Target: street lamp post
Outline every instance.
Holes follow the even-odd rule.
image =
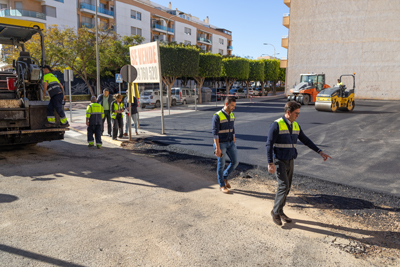
[[[100,75],[99,58],[99,52],[98,35],[98,26],[97,9],[97,0],[96,0],[95,7],[95,22],[96,40],[96,66],[97,78],[96,82],[97,88],[97,95],[100,95]]]
[[[274,50],[274,58],[276,58],[276,50],[274,45],[268,43],[264,43],[264,45],[269,45],[273,46]]]

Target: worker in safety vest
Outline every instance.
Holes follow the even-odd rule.
[[[228,182],[228,176],[234,171],[238,164],[238,154],[236,145],[235,140],[235,133],[234,124],[235,118],[233,112],[235,108],[236,104],[236,98],[231,96],[230,96],[225,99],[225,104],[223,109],[218,112],[214,114],[213,121],[213,126],[214,144],[215,154],[218,158],[217,171],[217,176],[220,189],[224,193],[230,194],[229,188],[232,188]],[[224,171],[227,156],[229,157],[230,163],[228,167]]]
[[[112,139],[116,141],[118,134],[118,138],[123,138],[123,120],[124,106],[122,100],[122,95],[118,94],[113,95],[114,100],[111,104],[110,110],[113,127],[112,132]],[[118,129],[119,131],[119,136],[118,133]]]
[[[344,84],[339,80],[341,79],[337,79],[337,86],[340,86]]]
[[[101,140],[103,119],[105,115],[104,113],[104,109],[100,104],[96,103],[97,101],[96,97],[92,95],[91,100],[91,104],[87,106],[86,113],[87,136],[87,138],[89,147],[93,147],[94,145],[94,141],[93,134],[95,134],[96,144],[97,148],[100,149],[102,145],[102,141]]]
[[[58,113],[62,127],[68,127],[69,125],[67,118],[66,118],[62,102],[65,98],[64,89],[57,78],[52,74],[52,70],[50,66],[47,65],[43,67],[43,75],[44,73],[43,80],[44,84],[43,85],[44,90],[43,91],[43,97],[47,91],[50,97],[50,102],[47,108],[47,120],[46,127],[56,127],[55,121],[55,117],[54,110]]]
[[[323,152],[306,136],[296,121],[300,113],[301,104],[294,101],[288,101],[285,106],[285,115],[279,119],[275,120],[271,125],[269,131],[267,145],[268,170],[271,174],[276,172],[276,176],[278,183],[278,188],[276,194],[274,206],[271,215],[274,222],[278,225],[282,225],[281,218],[287,223],[289,223],[293,221],[282,211],[291,187],[294,168],[294,161],[297,157],[296,143],[297,145],[297,138],[305,145],[316,152],[322,157],[324,161],[331,157]]]

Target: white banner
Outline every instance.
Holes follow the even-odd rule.
[[[137,77],[134,83],[162,83],[162,77],[160,77],[161,70],[161,65],[159,61],[159,42],[153,42],[149,43],[130,47],[130,53],[131,65],[137,69]]]

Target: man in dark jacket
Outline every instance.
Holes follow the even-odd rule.
[[[276,177],[278,181],[278,188],[276,194],[274,206],[271,215],[274,222],[278,225],[282,225],[281,218],[287,223],[293,222],[282,210],[286,203],[286,199],[291,187],[294,168],[294,161],[297,157],[296,143],[297,145],[297,138],[305,145],[316,152],[326,161],[330,156],[326,154],[320,149],[304,134],[296,120],[300,113],[301,105],[293,100],[286,103],[285,108],[284,107],[285,112],[284,116],[276,120],[271,124],[268,135],[267,147],[268,169],[269,173],[276,173]]]
[[[112,137],[111,124],[111,115],[110,110],[111,104],[113,100],[112,95],[109,94],[109,88],[108,90],[107,88],[103,90],[103,94],[100,94],[97,99],[97,103],[101,105],[103,107],[104,111],[104,117],[102,120],[102,134],[103,136],[104,128],[104,123],[107,118],[108,133],[110,137],[111,135]]]

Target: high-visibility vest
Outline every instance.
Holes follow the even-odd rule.
[[[233,134],[235,117],[232,111],[230,114],[230,120],[227,119],[225,113],[220,110],[220,111],[213,114],[219,116],[220,122],[219,130],[218,134],[219,138],[219,142],[225,142],[233,140]]]
[[[297,122],[292,122],[292,133],[290,133],[288,126],[283,118],[281,118],[274,121],[278,123],[279,129],[279,134],[277,140],[274,144],[274,153],[276,158],[283,160],[288,160],[297,158],[297,153],[296,146],[298,137],[300,133],[300,128]]]
[[[344,83],[341,82],[337,83],[337,86],[344,85],[342,84]]]
[[[47,92],[48,92],[50,97],[52,97],[57,94],[62,93],[61,87],[60,86],[59,81],[52,73],[48,73],[43,76],[43,80],[46,84],[47,82]]]
[[[89,125],[100,125],[102,124],[102,120],[105,116],[104,113],[104,109],[100,104],[96,103],[90,103],[92,104],[88,105],[86,112],[86,118],[90,119],[89,120]]]
[[[113,119],[116,119],[118,113],[114,112],[116,111],[121,110],[122,112],[123,108],[123,104],[121,101],[119,104],[120,108],[118,107],[118,103],[115,101],[112,102],[112,107],[111,109],[113,112],[111,115],[112,120]],[[122,117],[123,117],[123,113],[120,113]]]

